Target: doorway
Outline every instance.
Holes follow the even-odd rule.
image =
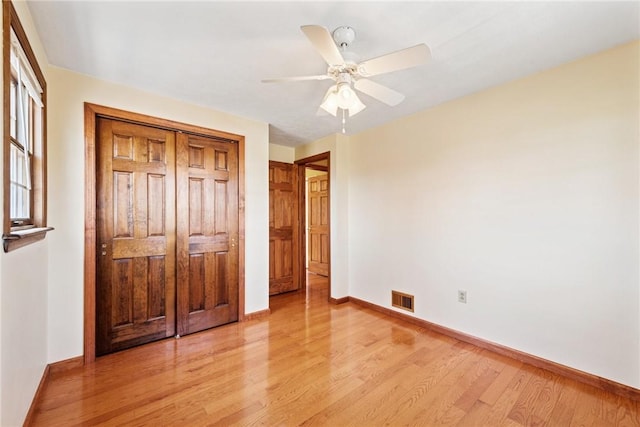
[[[295,161],[298,166],[299,198],[299,232],[300,240],[298,256],[299,260],[299,280],[303,288],[306,289],[308,279],[313,280],[315,275],[321,278],[326,277],[329,284],[329,300],[331,295],[330,230],[330,153],[327,152]]]
[[[186,334],[242,319],[244,311],[244,259],[241,255],[244,251],[243,173],[244,155],[244,137],[85,103],[86,174],[85,215],[85,364],[94,361],[96,353],[103,354],[169,336]]]

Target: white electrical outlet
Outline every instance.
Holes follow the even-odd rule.
[[[467,291],[463,290],[458,290],[458,302],[467,304]]]

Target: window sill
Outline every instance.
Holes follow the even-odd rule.
[[[9,252],[19,248],[39,241],[45,238],[46,233],[55,229],[51,227],[36,227],[20,230],[15,230],[8,234],[3,234],[3,246],[5,252]]]

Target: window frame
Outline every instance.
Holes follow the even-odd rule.
[[[47,108],[47,94],[46,81],[12,2],[3,0],[3,132],[3,247],[6,252],[28,245],[44,238],[47,232],[53,229],[47,225],[47,183],[46,176]],[[12,224],[11,213],[10,175],[11,163],[10,156],[13,143],[11,133],[11,83],[12,79],[11,66],[11,29],[15,34],[35,77],[42,90],[41,137],[32,139],[30,170],[31,168],[30,217],[26,222]]]

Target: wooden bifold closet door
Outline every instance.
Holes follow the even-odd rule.
[[[97,121],[96,220],[97,235],[96,286],[96,354],[101,355],[178,334],[185,334],[237,320],[238,316],[238,199],[238,161],[237,144],[100,117]]]

